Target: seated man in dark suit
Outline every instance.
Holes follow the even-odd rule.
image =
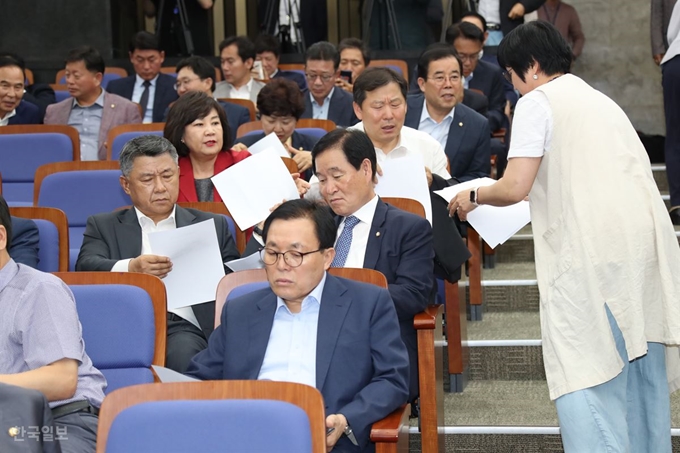
[[[2,56],[0,59],[0,126],[26,124],[39,124],[43,121],[37,106],[22,100],[24,94],[25,84],[25,69],[22,62],[10,56]]]
[[[305,109],[302,118],[327,119],[333,121],[337,126],[344,127],[352,126],[358,122],[352,106],[353,98],[351,94],[342,89],[335,86],[336,80],[339,76],[339,68],[340,56],[334,45],[325,41],[314,43],[308,48],[305,57],[305,69],[309,90],[304,93]]]
[[[215,85],[214,78],[215,76],[214,67],[209,61],[202,57],[196,56],[192,56],[180,61],[176,67],[177,75],[177,79],[176,86],[178,95],[181,96],[190,91],[202,91],[212,98]],[[230,130],[229,137],[235,137],[239,126],[246,123],[250,122],[250,114],[247,108],[237,104],[218,100],[218,102],[225,112]],[[169,109],[167,109],[162,120],[165,121]],[[232,143],[225,143],[224,146],[231,147]]]
[[[444,43],[427,49],[421,56],[418,63],[418,82],[423,94],[417,95],[409,95],[405,125],[425,132],[440,142],[444,149],[450,165],[449,174],[460,182],[490,176],[490,133],[487,119],[460,103],[456,96],[456,88],[462,89],[461,61],[457,56],[454,49]]]
[[[255,39],[256,61],[260,61],[264,72],[263,77],[257,77],[266,79],[283,78],[290,80],[296,83],[301,91],[307,88],[306,78],[301,73],[293,71],[285,71],[278,68],[281,51],[281,46],[277,38],[271,35],[262,33]]]
[[[397,312],[402,339],[408,350],[410,366],[410,400],[418,396],[417,336],[413,324],[415,315],[423,311],[430,302],[433,285],[434,254],[432,228],[426,219],[385,204],[375,193],[374,186],[376,179],[376,154],[374,146],[366,134],[357,130],[336,130],[321,138],[312,152],[315,173],[319,180],[320,193],[336,215],[337,235],[335,260],[331,264],[335,267],[350,267],[374,269],[383,273],[388,281],[390,294]]]
[[[308,181],[311,175],[311,150],[318,141],[316,137],[296,131],[296,125],[304,110],[304,103],[302,95],[293,81],[282,79],[270,81],[259,93],[257,105],[261,118],[263,133],[247,135],[235,141],[249,147],[270,133],[274,132],[297,164],[302,178]]]
[[[463,88],[461,83],[461,87],[457,90],[457,98],[459,102],[465,105],[486,118],[488,114],[488,99],[483,94],[468,90]],[[462,101],[459,99],[462,98]]]
[[[0,307],[3,313],[0,320],[0,383],[39,391],[46,397],[52,410],[56,430],[62,433],[61,448],[64,453],[90,453],[95,451],[99,409],[103,400],[106,381],[100,371],[95,368],[85,349],[74,296],[66,284],[55,276],[17,263],[10,257],[8,250],[12,243],[12,225],[8,206],[0,195]],[[4,404],[0,404],[0,419],[8,409]],[[3,436],[21,435],[8,428]],[[28,437],[23,444],[35,441]],[[3,444],[0,440],[0,450],[4,452]]]
[[[0,431],[9,435],[0,437],[0,451],[7,453],[19,452],[50,453],[62,453],[58,439],[59,435],[55,430],[54,422],[51,410],[44,395],[39,391],[6,384],[0,384],[0,427]]]
[[[450,26],[446,34],[446,42],[454,47],[463,64],[464,87],[468,89],[476,89],[482,92],[489,99],[489,111],[488,118],[491,132],[508,126],[508,120],[505,114],[506,101],[502,70],[498,65],[493,65],[479,59],[479,55],[483,48],[484,38],[483,32],[474,24],[467,22],[464,22]]]
[[[128,142],[123,149],[119,159],[121,171],[121,185],[132,201],[134,208],[95,215],[88,218],[84,238],[76,264],[76,271],[143,272],[163,278],[172,270],[172,263],[168,257],[151,254],[147,237],[149,233],[179,228],[214,218],[223,263],[240,257],[223,216],[179,207],[176,203],[179,191],[179,177],[178,156],[175,148],[166,138],[148,135],[138,137]],[[168,311],[167,335],[167,366],[177,371],[184,371],[192,356],[207,346],[207,340],[214,327],[215,301]]]
[[[13,239],[8,251],[10,256],[15,262],[29,266],[37,269],[39,261],[39,231],[37,226],[33,220],[11,216],[11,220],[13,235]]]
[[[46,83],[36,83],[34,80],[32,84],[27,84],[23,93],[22,101],[27,102],[39,108],[38,119],[41,124],[44,117],[47,106],[56,102],[55,93],[53,89]],[[2,51],[4,52],[0,52],[0,57],[10,57],[16,60],[25,73],[26,67],[24,59],[20,56],[14,53]],[[11,122],[9,124],[36,124],[38,123],[16,122],[9,121]],[[30,81],[26,78],[24,83],[30,83]]]
[[[237,379],[256,379],[295,382],[316,387],[323,396],[326,412],[326,427],[335,429],[327,436],[327,450],[346,452],[373,451],[375,446],[369,442],[371,425],[408,401],[408,356],[399,335],[397,316],[388,291],[376,286],[334,277],[326,273],[334,258],[335,222],[327,209],[308,200],[295,200],[282,203],[265,221],[263,232],[265,246],[261,253],[270,286],[230,301],[223,308],[220,325],[211,337],[208,348],[194,357],[187,371],[188,375],[204,380]]]
[[[143,114],[142,113],[142,123],[162,122],[164,113],[167,107],[178,98],[177,94],[174,88],[175,80],[172,76],[160,72],[165,55],[156,36],[145,31],[141,31],[134,36],[130,44],[129,56],[136,75],[110,81],[106,91],[123,97],[141,105]]]

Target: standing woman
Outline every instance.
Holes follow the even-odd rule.
[[[670,215],[674,225],[680,225],[680,131],[679,127],[680,121],[680,2],[677,2],[674,7],[668,27],[667,35],[669,46],[661,62],[665,117],[666,121],[665,158],[667,177],[670,191],[671,205]]]
[[[550,23],[536,21],[518,27],[505,37],[498,49],[498,59],[516,89],[523,95],[516,107],[506,173],[496,184],[459,194],[449,205],[451,216],[456,212],[463,221],[478,204],[501,206],[514,204],[529,196],[539,291],[543,355],[551,400],[555,400],[565,452],[671,452],[669,382],[673,391],[678,386],[678,349],[668,347],[680,345],[680,249],[661,196],[654,182],[647,154],[626,115],[613,101],[570,73],[571,50],[559,33]],[[666,351],[669,357],[667,378]]]

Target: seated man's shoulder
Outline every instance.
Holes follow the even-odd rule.
[[[487,118],[470,107],[466,105],[462,104],[457,104],[455,108],[460,110],[460,111],[465,113],[467,120],[481,125],[488,122]],[[451,128],[454,124],[452,121]]]
[[[135,76],[126,76],[128,77],[123,77],[115,79],[109,81],[106,87],[106,91],[110,93],[118,94],[118,90],[120,90],[124,85],[132,80],[134,81]]]
[[[130,100],[123,97],[117,94],[113,93],[107,91],[105,96],[107,99],[105,105],[111,103],[117,103],[120,105],[137,109],[137,105]]]
[[[502,75],[502,69],[498,66],[482,60],[479,60],[476,68],[475,73],[479,72],[479,69],[489,74]]]
[[[403,126],[401,131],[402,135],[406,140],[415,141],[421,142],[427,146],[432,146],[441,148],[441,144],[437,140],[427,133],[407,126]]]
[[[40,287],[44,288],[49,291],[50,297],[56,296],[55,290],[62,290],[67,286],[62,280],[50,273],[47,273],[22,264],[17,264],[18,270],[16,275],[7,286],[9,288],[15,288],[25,293],[29,293]]]
[[[226,113],[235,113],[240,114],[244,113],[249,114],[249,109],[244,106],[230,102],[222,101],[217,101],[222,107]]]
[[[353,101],[353,95],[346,91],[342,89],[336,87],[335,91],[334,89],[333,97],[336,97],[344,102],[350,103],[350,105]]]
[[[225,221],[225,217],[224,215],[200,210],[192,208],[182,208],[179,206],[177,206],[177,209],[184,209],[196,217],[200,221],[206,221],[204,220],[214,219],[216,223]]]

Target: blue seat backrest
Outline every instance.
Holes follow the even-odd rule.
[[[391,65],[388,64],[388,65],[383,66],[389,68],[395,71],[403,76],[404,75],[402,70],[399,66]]]
[[[251,292],[265,288],[267,288],[269,285],[267,281],[263,281],[259,282],[247,283],[234,288],[228,295],[227,298],[227,302],[228,302]]]
[[[312,449],[309,418],[303,409],[288,402],[269,400],[256,400],[225,399],[221,400],[183,400],[146,402],[131,406],[120,412],[114,419],[110,429],[106,446],[106,453],[120,453],[139,452],[152,453],[206,451],[311,453]]]
[[[33,219],[37,226],[39,231],[39,258],[38,269],[44,272],[59,272],[59,253],[60,249],[58,228],[55,224],[47,220],[41,219]]]
[[[60,102],[71,97],[69,92],[64,90],[54,90],[55,92],[55,96],[56,102]]]
[[[325,129],[319,128],[296,128],[295,130],[300,133],[312,136],[319,139],[328,133]],[[263,130],[253,130],[242,136],[247,136],[259,134],[263,133]],[[310,151],[312,150],[307,150]]]
[[[60,133],[40,133],[38,134],[0,134],[0,170],[2,174],[3,186],[3,196],[9,202],[21,202],[32,203],[34,176],[37,168],[41,165],[54,162],[73,161],[73,144],[68,136]]]
[[[118,160],[121,152],[125,144],[130,140],[136,137],[143,135],[152,135],[163,136],[163,131],[132,131],[123,133],[115,137],[112,144],[110,144],[111,148],[111,160]]]
[[[105,73],[103,76],[101,84],[102,88],[106,89],[106,88],[108,84],[111,80],[115,80],[120,78],[122,77],[118,74],[112,73]],[[63,77],[59,80],[59,84],[65,85],[66,83],[66,76],[61,76]]]
[[[129,285],[105,284],[107,285],[69,285],[75,297],[79,317],[82,325],[85,348],[95,367],[102,371],[108,382],[106,393],[125,386],[153,382],[153,376],[150,369],[153,360],[155,345],[155,325],[153,304],[149,295],[144,289]]]

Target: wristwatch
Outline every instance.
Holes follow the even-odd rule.
[[[349,424],[347,424],[344,430],[344,433],[355,446],[358,446],[358,443],[352,429],[351,428]]]
[[[475,206],[479,206],[477,199],[478,187],[473,189],[470,192],[470,202]]]

